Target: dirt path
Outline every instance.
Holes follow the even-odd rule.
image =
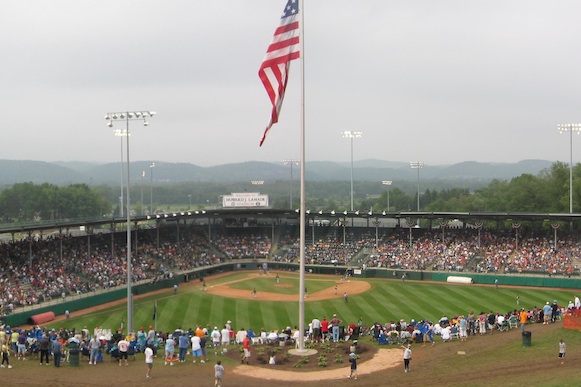
[[[304,372],[294,371],[287,371],[248,366],[238,366],[232,370],[232,373],[240,376],[249,377],[265,380],[269,380],[289,382],[294,381],[317,381],[345,379],[345,372],[338,372],[338,370],[328,370]],[[403,364],[402,355],[402,350],[398,349],[379,349],[375,356],[370,360],[358,364],[357,370],[359,375],[366,375]]]

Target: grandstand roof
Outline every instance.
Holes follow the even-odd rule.
[[[432,220],[441,219],[445,221],[456,220],[471,222],[493,221],[500,222],[507,221],[520,222],[524,221],[531,222],[575,222],[581,220],[581,214],[522,213],[498,212],[377,212],[370,210],[358,211],[338,211],[306,210],[307,218],[318,219],[330,219],[355,218],[372,220],[379,219],[425,219]],[[160,221],[165,221],[225,219],[289,219],[298,221],[299,210],[241,208],[239,209],[213,209],[190,211],[169,212],[152,215],[130,217],[131,221],[135,224],[153,220]],[[60,229],[68,229],[84,227],[88,230],[107,224],[112,225],[126,223],[128,218],[114,217],[115,218],[89,219],[71,219],[51,221],[7,224],[0,226],[0,233],[4,234],[25,233],[32,233],[38,231]]]

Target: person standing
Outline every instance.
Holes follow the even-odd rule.
[[[520,298],[517,294],[516,299],[516,303],[517,307],[519,306],[520,302]]]
[[[6,367],[10,369],[12,367],[9,362],[10,350],[8,345],[4,342],[3,342],[0,349],[1,351],[2,358],[0,366],[0,368],[4,368]],[[6,366],[4,365],[6,362]]]
[[[410,371],[410,367],[409,366],[412,356],[411,344],[406,345],[408,346],[402,346],[402,347],[404,350],[403,354],[404,366],[404,372],[406,373]]]
[[[551,320],[552,310],[551,305],[550,307],[549,302],[546,302],[545,307],[544,305],[542,309],[543,313],[543,325],[545,325],[549,324]]]
[[[194,358],[193,363],[196,363],[196,359],[201,359],[202,354],[200,342],[200,337],[194,334],[191,338],[191,345],[192,355]]]
[[[279,284],[280,282],[280,277],[278,273],[276,276],[276,283]]]
[[[65,314],[66,320],[69,320],[70,318],[70,312],[67,308],[67,310],[65,310]]]
[[[347,292],[344,292],[343,296],[344,300],[344,303],[348,303],[348,296]]]
[[[321,338],[321,321],[316,317],[312,320],[311,325],[313,333],[312,338],[315,341],[319,341]]]
[[[521,325],[521,331],[524,332],[525,330],[525,325],[527,324],[528,318],[528,314],[525,310],[525,308],[521,308],[521,310],[519,313],[519,318]]]
[[[332,329],[332,334],[333,342],[338,342],[339,340],[339,326],[342,322],[343,321],[339,319],[336,314],[334,314],[332,320],[328,323],[331,325]]]
[[[219,329],[218,331],[218,327],[214,327],[214,329],[211,333],[210,338],[211,336],[213,346],[215,353],[216,356],[217,354],[218,348],[220,347],[221,335]]]
[[[225,325],[223,329],[221,331],[221,339],[222,349],[222,353],[224,353],[228,352],[228,346],[230,342],[230,331],[227,327],[227,325]]]
[[[556,321],[558,317],[559,309],[558,305],[557,300],[554,300],[553,304],[551,308],[551,321],[552,323],[556,322]]]
[[[187,335],[187,332],[183,331],[182,332],[179,338],[179,344],[178,342],[179,350],[179,361],[183,363],[184,361],[185,363],[185,358],[187,351],[189,347],[189,339]]]
[[[244,352],[241,361],[242,365],[245,362],[248,366],[251,355],[251,340],[249,336],[247,335],[244,339],[242,343]]]
[[[354,353],[350,353],[349,357],[350,367],[350,375],[347,377],[352,379],[357,380],[357,363],[356,354]]]
[[[149,330],[146,337],[146,344],[151,346],[153,347],[155,340],[156,333],[152,326],[150,324],[149,329]]]
[[[430,322],[426,322],[424,323],[425,329],[425,333],[423,339],[424,343],[423,346],[424,348],[427,342],[431,342],[431,347],[435,346],[435,341],[433,337],[434,331],[434,325]]]
[[[53,353],[54,365],[56,368],[60,367],[62,352],[62,345],[58,339],[59,338],[54,338],[56,339],[52,340],[51,347],[52,355]]]
[[[164,365],[167,365],[169,361],[170,365],[170,366],[174,366],[173,361],[175,349],[175,342],[172,336],[171,335],[166,339],[165,346],[165,360]]]
[[[252,293],[253,297],[255,298],[257,297],[257,293],[256,288],[253,288]]]
[[[478,316],[479,331],[480,335],[482,335],[486,334],[486,324],[487,318],[486,314],[482,311],[481,312]]]
[[[200,338],[200,345],[202,354],[202,358],[201,363],[206,363],[204,362],[208,361],[207,350],[207,336],[205,332],[204,333]]]
[[[18,350],[17,355],[17,360],[26,360],[26,336],[24,330],[20,330],[19,335],[17,341],[17,346]]]
[[[470,334],[475,335],[476,329],[475,327],[476,321],[475,315],[473,311],[470,311],[470,312],[467,318],[468,326],[468,330],[467,334],[470,335]]]
[[[221,387],[221,384],[224,372],[225,371],[223,366],[221,364],[221,360],[217,360],[217,361],[214,367],[215,375],[215,386],[217,387]]]
[[[337,285],[335,285],[334,290],[334,294],[337,295],[338,293],[338,289]]]
[[[321,330],[322,342],[324,342],[327,338],[328,340],[329,328],[329,321],[328,321],[325,316],[321,322]]]
[[[467,337],[467,328],[468,324],[467,320],[464,315],[461,315],[459,318],[459,333],[460,341],[466,341]]]
[[[495,284],[495,288],[498,289],[498,280],[496,277],[494,283]]]
[[[127,338],[122,338],[117,344],[118,349],[119,353],[119,366],[121,366],[121,363],[124,358],[125,361],[125,366],[128,366],[128,356],[129,342],[125,339]]]
[[[565,358],[566,349],[566,345],[563,340],[562,338],[559,342],[559,357],[561,360],[561,364],[564,364]]]
[[[43,359],[45,359],[46,365],[49,365],[49,349],[50,343],[47,336],[43,334],[42,338],[39,343],[40,358],[40,362],[41,366],[43,363]]]
[[[89,346],[90,354],[89,364],[91,364],[96,365],[99,351],[100,347],[100,342],[97,338],[96,336],[93,336],[89,342]],[[41,357],[41,361],[42,363],[42,359]]]
[[[151,345],[147,345],[144,352],[145,358],[145,362],[147,367],[146,378],[147,379],[151,379],[151,372],[153,365],[153,361],[154,353]]]

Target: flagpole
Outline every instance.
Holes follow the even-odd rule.
[[[304,344],[305,320],[305,315],[304,311],[305,307],[305,233],[306,229],[305,222],[306,204],[305,193],[305,100],[305,69],[304,28],[304,0],[299,0],[300,23],[300,41],[299,39],[301,58],[301,80],[300,93],[301,97],[300,108],[301,112],[300,135],[300,205],[299,214],[300,224],[299,228],[300,234],[300,249],[299,258],[300,262],[299,291],[299,346],[298,350],[301,352],[305,351]]]

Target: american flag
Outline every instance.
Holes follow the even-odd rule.
[[[290,65],[290,61],[300,57],[299,32],[299,24],[298,20],[299,16],[299,0],[288,0],[282,15],[280,25],[275,31],[274,35],[258,73],[261,80],[270,98],[272,106],[272,111],[270,120],[260,142],[261,147],[268,132],[274,123],[278,122],[278,119],[282,104],[287,84]]]

